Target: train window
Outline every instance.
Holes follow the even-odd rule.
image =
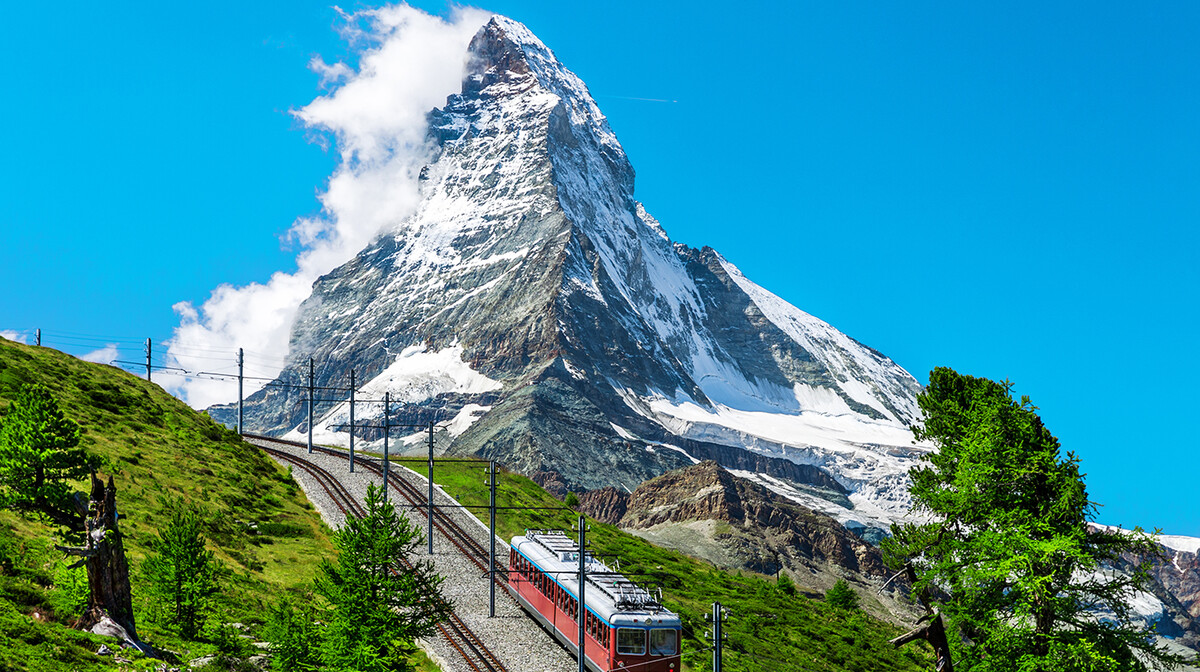
[[[674,629],[658,628],[650,631],[650,655],[674,655],[677,651],[677,634]]]
[[[627,655],[644,655],[646,652],[646,631],[642,629],[626,628],[617,628],[617,653]]]

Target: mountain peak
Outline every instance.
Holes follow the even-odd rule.
[[[472,95],[499,84],[508,85],[518,93],[527,90],[536,80],[531,70],[523,45],[527,44],[548,51],[523,25],[501,16],[495,16],[475,34],[469,46],[467,67],[463,83],[463,95]]]
[[[371,389],[406,395],[405,422],[452,421],[451,452],[493,456],[527,473],[556,472],[569,488],[633,487],[650,477],[707,458],[752,476],[808,505],[881,530],[907,508],[907,471],[923,447],[914,448],[908,426],[919,384],[899,366],[746,279],[736,267],[711,250],[676,245],[634,197],[634,169],[583,82],[522,24],[497,15],[477,32],[470,44],[462,92],[429,113],[430,138],[437,148],[420,174],[420,201],[411,215],[395,223],[351,261],[318,280],[297,315],[291,343],[300,344],[282,380],[306,374],[309,356],[323,362],[320,384],[340,386],[353,369]],[[256,396],[257,424],[279,431],[308,429],[292,388],[273,388]],[[331,440],[341,426],[345,403],[321,409],[320,431]],[[486,389],[460,385],[465,369],[490,382]]]
[[[523,24],[497,14],[475,34],[469,46],[467,65],[462,87],[462,97],[504,98],[521,96],[535,88],[557,96],[572,127],[589,130],[602,150],[621,163],[627,163],[620,145],[583,81],[561,63],[551,50]]]

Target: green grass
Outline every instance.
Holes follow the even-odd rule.
[[[927,647],[910,645],[897,652],[886,640],[901,634],[900,629],[858,611],[844,612],[826,605],[824,601],[780,590],[775,581],[764,576],[732,574],[675,551],[660,548],[609,525],[590,521],[589,538],[593,552],[606,559],[619,558],[621,571],[646,587],[662,587],[665,605],[680,614],[684,624],[684,668],[698,671],[711,669],[706,617],[711,611],[711,603],[718,600],[730,611],[722,666],[730,672],[773,670],[784,672],[930,670],[932,653]],[[489,496],[484,481],[484,464],[480,463],[436,463],[434,480],[465,506],[487,506]],[[506,540],[529,529],[571,529],[577,522],[578,513],[561,508],[557,510],[497,511],[497,529]],[[499,507],[563,507],[562,503],[524,476],[502,472],[497,497]],[[426,460],[396,460],[421,474],[426,474]],[[489,514],[485,509],[473,511],[486,525]]]
[[[38,381],[51,389],[67,415],[84,427],[83,446],[106,459],[105,473],[115,474],[122,528],[131,562],[139,631],[151,644],[177,652],[184,661],[215,652],[212,642],[182,640],[169,629],[148,620],[139,593],[139,566],[159,525],[167,519],[166,501],[179,497],[204,513],[210,545],[228,571],[221,607],[224,619],[246,623],[254,634],[269,606],[287,591],[300,595],[311,583],[321,556],[333,556],[328,532],[285,470],[236,436],[154,386],[116,368],[86,363],[49,349],[22,346],[0,339],[0,414],[4,413],[20,384]],[[656,547],[610,526],[592,522],[590,539],[598,555],[621,558],[621,569],[645,585],[663,587],[665,601],[685,622],[685,669],[709,670],[704,615],[719,600],[731,611],[724,659],[726,670],[910,670],[930,668],[928,652],[911,646],[897,653],[885,641],[899,631],[861,613],[842,613],[817,600],[786,593],[765,577],[733,575],[678,553]],[[61,554],[51,548],[55,531],[40,521],[0,511],[0,671],[146,669],[151,660],[120,664],[92,653],[106,640],[70,630],[72,596],[61,584]],[[439,463],[434,479],[467,506],[487,504],[483,463]],[[531,528],[570,529],[577,514],[562,510],[501,511],[498,521],[503,538]],[[500,506],[561,508],[561,504],[526,477],[503,473],[499,490]],[[437,667],[418,655],[419,670],[433,672]],[[400,460],[424,474],[424,460]],[[475,512],[486,523],[486,511]]]
[[[312,582],[321,558],[334,556],[329,531],[285,469],[229,431],[152,384],[113,367],[87,363],[51,349],[23,346],[0,338],[0,415],[5,413],[21,384],[40,382],[52,391],[66,416],[82,425],[82,445],[106,461],[101,474],[114,474],[120,523],[132,572],[132,583],[139,634],[154,646],[175,652],[184,661],[217,651],[212,641],[184,641],[169,628],[149,620],[139,568],[159,527],[168,519],[168,501],[180,499],[203,514],[208,545],[226,570],[218,608],[221,620],[244,623],[256,634],[269,607],[285,593],[302,595]],[[113,669],[119,665],[111,657],[99,658],[93,653],[103,641],[113,648],[113,641],[82,634],[66,626],[74,620],[69,592],[55,580],[63,577],[62,554],[51,547],[57,531],[40,520],[0,510],[0,672],[14,670]],[[124,667],[150,664],[136,661]]]

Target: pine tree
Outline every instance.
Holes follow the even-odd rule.
[[[316,591],[332,605],[323,643],[322,657],[327,669],[366,672],[405,669],[405,656],[412,648],[414,638],[433,634],[437,624],[449,618],[453,606],[441,595],[442,577],[436,574],[430,561],[412,561],[413,552],[423,541],[419,532],[406,518],[401,518],[384,498],[383,489],[370,485],[365,499],[366,513],[362,518],[348,518],[344,526],[334,534],[334,544],[339,553],[336,563],[323,560],[316,583]]]
[[[265,634],[267,641],[271,643],[272,669],[278,672],[303,672],[320,668],[321,632],[315,624],[310,611],[302,607],[298,608],[289,598],[285,597],[270,611],[265,626]]]
[[[218,580],[221,570],[213,552],[205,549],[205,540],[202,534],[200,517],[192,510],[177,505],[167,525],[152,545],[155,553],[143,562],[143,571],[149,583],[151,598],[160,613],[164,612],[183,637],[193,640],[200,631],[214,595],[219,591]]]
[[[50,391],[42,385],[26,385],[20,391],[0,423],[0,507],[42,514],[57,523],[79,532],[82,528],[82,519],[73,503],[73,489],[69,482],[87,478],[100,464],[100,460],[78,447],[80,440],[80,428],[75,422],[65,417]]]
[[[1088,522],[1097,507],[1088,497],[1076,455],[1061,456],[1059,442],[1044,425],[1028,397],[1013,400],[1010,384],[961,375],[946,367],[931,371],[929,386],[917,397],[925,423],[913,429],[916,439],[932,441],[937,448],[911,471],[914,509],[929,516],[930,523],[893,526],[893,537],[884,543],[885,560],[894,568],[904,567],[929,612],[926,624],[893,642],[898,646],[917,638],[927,638],[939,653],[939,670],[951,664],[961,670],[999,671],[1140,670],[1145,666],[1138,658],[1168,660],[1130,620],[1129,601],[1147,578],[1143,571],[1123,577],[1104,571],[1102,563],[1116,559],[1123,552],[1153,553],[1153,538],[1138,530],[1131,534],[1089,530]],[[1107,608],[1110,616],[1102,621],[1093,613],[1096,607]]]
[[[859,598],[858,594],[854,591],[844,579],[839,579],[826,593],[825,598],[827,603],[836,608],[846,610],[853,610],[858,608]]]

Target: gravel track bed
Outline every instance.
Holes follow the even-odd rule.
[[[414,560],[432,559],[438,573],[446,577],[442,585],[443,593],[455,604],[455,612],[497,657],[513,672],[571,672],[579,669],[576,660],[522,610],[501,585],[496,586],[496,618],[488,618],[488,582],[486,576],[435,528],[433,554],[429,557],[426,544],[419,547]],[[262,441],[247,437],[245,441],[290,453],[319,465],[334,474],[352,495],[362,503],[369,483],[382,484],[382,478],[357,465],[354,473],[348,473],[348,460],[321,453],[308,454],[304,447]],[[343,515],[331,498],[313,477],[297,466],[292,475],[330,528],[339,529],[343,523]],[[420,641],[421,646],[448,672],[472,672],[459,654],[439,635]],[[458,525],[486,548],[488,544],[488,529],[466,509],[441,509],[451,516]],[[403,496],[393,490],[388,495],[399,513],[407,517],[424,534],[428,521],[422,510],[413,510]],[[402,478],[426,492],[429,484],[424,476],[405,468],[393,465],[390,478]],[[442,491],[435,482],[434,494],[435,506],[459,505]],[[497,561],[507,562],[509,544],[497,538]],[[286,468],[289,463],[279,460]]]

